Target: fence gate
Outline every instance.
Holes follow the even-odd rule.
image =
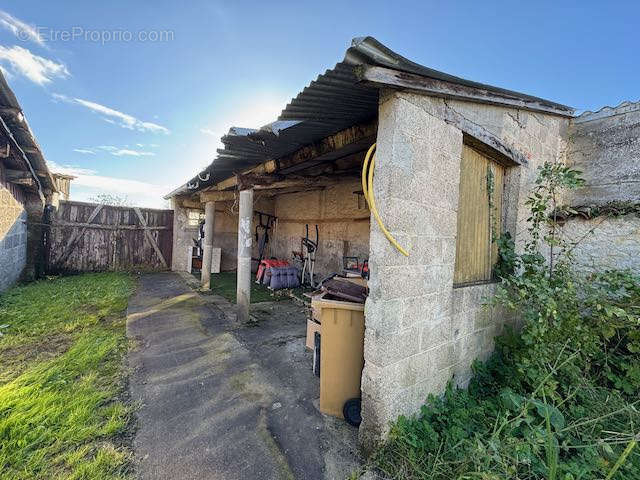
[[[173,227],[173,211],[104,205],[72,201],[61,201],[58,210],[50,216],[50,225],[45,244],[48,271],[52,273],[66,272],[137,270],[167,270],[171,267]]]

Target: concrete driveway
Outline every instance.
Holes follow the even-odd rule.
[[[312,355],[304,349],[306,323],[304,309],[290,301],[271,302],[254,305],[255,322],[243,325],[236,323],[230,304],[220,297],[199,294],[192,290],[180,275],[169,273],[142,275],[136,295],[129,302],[127,332],[133,344],[128,355],[131,369],[130,390],[132,401],[140,403],[134,447],[138,477],[145,479],[337,479],[347,477],[358,465],[356,449],[357,430],[340,420],[320,414],[316,408],[320,383],[311,371]]]

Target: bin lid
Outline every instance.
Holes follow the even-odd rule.
[[[327,308],[334,308],[338,309],[360,311],[364,311],[365,304],[346,301],[336,300],[331,300],[324,298],[320,299],[315,299],[311,302],[314,307]]]

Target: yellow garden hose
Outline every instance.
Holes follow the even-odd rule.
[[[401,246],[385,227],[376,208],[375,200],[373,192],[373,176],[375,164],[374,154],[375,156],[376,143],[374,143],[367,152],[365,157],[362,172],[362,184],[364,197],[380,228],[391,244],[401,253],[406,256],[409,256],[408,252]]]

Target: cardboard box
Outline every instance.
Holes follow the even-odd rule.
[[[306,344],[306,348],[313,350],[314,348],[314,336],[315,332],[321,333],[321,325],[313,320],[309,319],[307,322]]]

